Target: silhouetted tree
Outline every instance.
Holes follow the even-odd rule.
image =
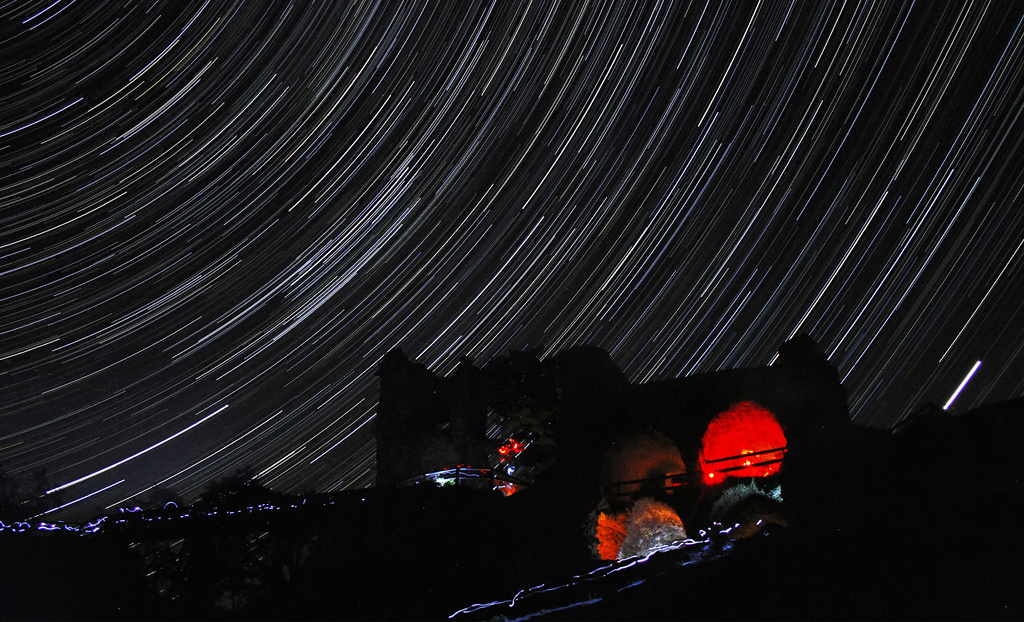
[[[205,508],[236,508],[257,505],[257,504],[276,501],[280,496],[257,482],[255,475],[255,471],[251,464],[237,470],[235,475],[212,481],[207,486],[196,505]]]
[[[42,514],[60,505],[62,501],[62,496],[60,492],[56,492],[52,494],[47,494],[47,491],[53,488],[50,483],[47,474],[47,467],[42,467],[32,472],[31,477],[31,491],[28,504],[30,515],[35,516]]]
[[[0,520],[14,521],[23,519],[26,509],[23,504],[25,500],[22,494],[18,479],[10,474],[2,468],[2,464],[0,464]]]

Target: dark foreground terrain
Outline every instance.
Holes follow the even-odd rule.
[[[0,535],[0,619],[444,619],[458,612],[457,619],[765,619],[1024,619],[1024,539],[1020,532],[1024,501],[1020,446],[1024,409],[1019,398],[956,418],[924,412],[893,433],[851,427],[787,457],[780,476],[790,523],[744,541],[719,536],[639,561],[601,562],[592,557],[587,529],[599,494],[571,469],[556,464],[533,487],[510,497],[459,487],[389,488],[290,499],[243,482],[205,505],[112,515],[90,529],[70,525],[6,524]]]
[[[957,511],[945,516],[921,515],[916,523],[876,525],[855,537],[806,536],[794,528],[778,528],[763,535],[733,543],[718,539],[654,555],[641,563],[592,561],[566,542],[544,541],[528,524],[518,530],[490,514],[498,504],[458,490],[435,496],[398,495],[416,507],[405,511],[409,524],[390,516],[355,518],[356,511],[320,512],[315,538],[308,524],[297,558],[293,550],[274,559],[245,560],[247,548],[226,543],[228,527],[187,527],[182,535],[208,548],[204,560],[192,549],[182,567],[160,568],[137,546],[129,547],[121,535],[16,535],[3,538],[3,619],[443,619],[474,604],[497,603],[461,613],[457,619],[784,619],[1020,619],[1024,614],[1021,556],[1024,551],[1010,512],[987,516]],[[266,551],[292,548],[277,534],[261,543]],[[270,529],[295,534],[295,527],[277,523]],[[145,545],[159,550],[164,540]]]

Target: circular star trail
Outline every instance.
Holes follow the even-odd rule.
[[[188,494],[248,464],[271,489],[328,491],[373,483],[377,363],[394,346],[443,375],[465,355],[478,362],[527,347],[551,354],[580,343],[603,347],[633,382],[771,363],[779,343],[800,332],[814,336],[839,370],[856,422],[884,427],[926,402],[944,404],[979,359],[982,363],[955,403],[960,410],[1024,393],[1024,217],[1021,176],[1024,98],[1024,4],[999,2],[465,2],[98,2],[45,0],[0,5],[0,462],[9,474],[24,475],[43,469],[70,512],[125,503],[158,484]]]

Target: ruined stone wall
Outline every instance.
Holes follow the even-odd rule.
[[[850,425],[845,394],[835,370],[809,339],[798,338],[781,346],[779,359],[771,367],[729,370],[636,385],[629,383],[605,351],[589,346],[575,347],[542,362],[536,355],[518,355],[478,369],[465,360],[450,378],[439,378],[398,351],[387,354],[380,366],[381,393],[377,419],[378,484],[387,486],[428,471],[454,466],[451,461],[479,466],[489,449],[484,422],[488,408],[513,408],[516,401],[547,400],[547,392],[557,394],[556,417],[550,422],[563,475],[583,486],[597,483],[604,453],[620,436],[649,428],[663,433],[679,447],[687,464],[695,464],[701,436],[712,418],[739,401],[754,401],[775,413],[786,434],[794,461],[809,469],[824,458],[815,444]],[[804,484],[794,481],[794,489]]]

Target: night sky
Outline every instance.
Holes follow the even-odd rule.
[[[623,2],[119,2],[44,0],[0,5],[0,465],[19,477],[43,467],[68,508],[51,516],[133,503],[156,484],[193,496],[209,482],[251,464],[263,485],[286,492],[364,487],[373,483],[377,363],[394,346],[441,375],[467,355],[478,365],[501,353],[530,348],[549,355],[581,343],[603,347],[634,383],[771,362],[780,343],[800,332],[812,335],[839,370],[856,423],[884,428],[926,402],[943,405],[978,360],[983,362],[954,405],[957,411],[1024,393],[1024,118],[1024,2]]]

